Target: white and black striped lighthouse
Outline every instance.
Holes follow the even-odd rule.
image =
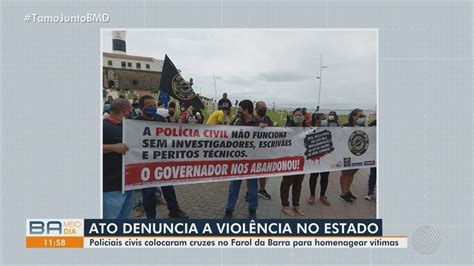
[[[113,31],[112,34],[112,38],[113,52],[115,53],[126,54],[126,31]]]

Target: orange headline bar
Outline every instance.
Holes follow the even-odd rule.
[[[83,237],[71,237],[73,236],[65,237],[58,237],[40,236],[30,237],[26,237],[26,248],[83,248],[84,244],[83,241]]]

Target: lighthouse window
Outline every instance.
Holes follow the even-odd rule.
[[[141,64],[140,63],[136,63],[136,67],[137,69],[141,69]]]
[[[112,66],[112,60],[108,60],[108,65],[111,66]]]
[[[126,63],[127,62],[123,61],[121,63],[122,68],[125,68],[126,67]]]
[[[146,64],[146,68],[149,69],[150,69],[150,65],[148,64]]]

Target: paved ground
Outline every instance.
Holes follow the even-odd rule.
[[[303,217],[299,216],[295,218],[313,218],[318,219],[329,218],[376,218],[376,200],[368,201],[363,198],[367,194],[368,173],[368,169],[360,169],[356,175],[351,190],[358,199],[355,203],[346,203],[338,198],[340,192],[339,179],[340,171],[331,172],[329,179],[329,186],[326,194],[331,202],[331,206],[325,206],[321,202],[317,201],[315,205],[310,205],[306,202],[309,196],[309,175],[305,176],[301,198],[301,205],[305,210],[306,215]],[[222,218],[225,210],[224,208],[227,201],[228,182],[219,182],[215,183],[211,183],[192,185],[185,185],[175,186],[179,204],[182,210],[188,213],[191,218]],[[257,211],[257,218],[291,218],[282,213],[279,189],[280,187],[281,177],[274,177],[267,180],[267,190],[273,198],[270,200],[259,198],[259,207]],[[242,184],[240,195],[234,215],[235,218],[246,218],[248,213],[248,206],[244,199],[246,188],[245,182]],[[158,218],[168,217],[168,212],[165,205],[157,205]],[[319,195],[319,177],[315,195]]]

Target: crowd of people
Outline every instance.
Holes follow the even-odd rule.
[[[128,219],[131,213],[135,217],[140,217],[144,215],[149,219],[156,219],[156,206],[161,203],[167,206],[170,218],[186,219],[190,216],[181,209],[178,203],[176,192],[173,186],[154,187],[133,191],[122,192],[122,155],[128,151],[128,146],[122,142],[122,123],[124,119],[131,119],[152,121],[164,123],[182,123],[197,124],[251,126],[264,128],[275,126],[272,120],[267,114],[267,104],[263,101],[253,102],[249,100],[236,101],[236,115],[231,115],[232,103],[225,92],[223,97],[218,103],[218,109],[211,113],[206,121],[202,110],[197,110],[183,103],[179,104],[180,115],[176,113],[177,107],[175,102],[169,102],[166,109],[161,101],[157,101],[151,96],[147,95],[134,99],[131,103],[123,97],[115,99],[109,96],[104,105],[103,144],[103,219]],[[367,123],[363,110],[355,109],[350,112],[347,124],[341,124],[335,111],[311,114],[304,108],[296,108],[288,118],[286,127],[365,127]],[[233,217],[242,182],[246,182],[247,190],[244,197],[248,204],[248,219],[256,219],[259,198],[271,200],[271,196],[266,189],[267,177],[242,180],[233,180],[229,182],[228,199],[225,208],[224,218],[229,219]],[[283,213],[289,217],[306,215],[300,203],[304,174],[283,176],[280,186],[280,198]],[[331,205],[326,194],[329,181],[329,171],[320,173],[311,173],[309,180],[310,195],[307,200],[308,204],[313,205],[317,203],[316,192],[317,181],[320,176],[320,190],[319,201],[326,206]],[[339,197],[343,202],[352,203],[358,198],[351,192],[352,181],[358,169],[341,170],[340,181],[341,193]],[[368,192],[364,199],[369,200],[375,200],[376,169],[371,167],[368,184]],[[374,120],[367,126],[375,126]],[[291,203],[289,198],[291,188]]]

